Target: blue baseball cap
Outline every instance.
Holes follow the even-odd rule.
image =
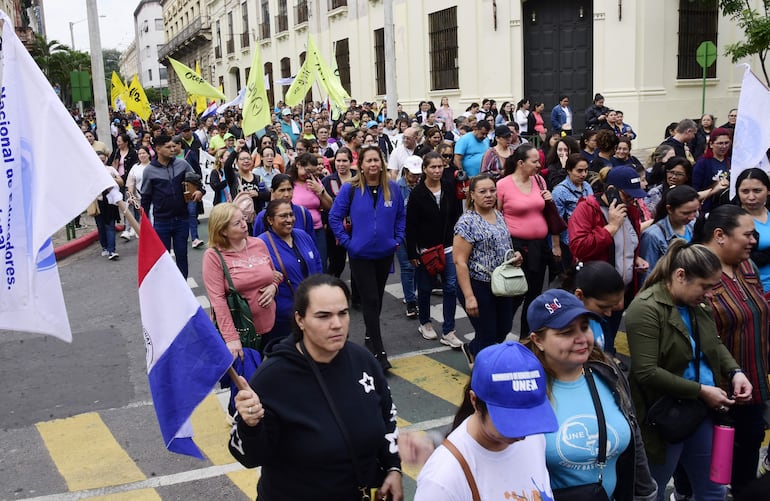
[[[367,129],[374,128],[378,127],[378,122],[377,122],[373,120],[367,122],[366,127]]]
[[[612,167],[607,176],[605,183],[606,186],[612,186],[619,190],[622,190],[629,196],[636,199],[646,197],[647,193],[641,188],[641,177],[634,167],[626,165]]]
[[[586,309],[581,301],[570,292],[560,289],[549,289],[533,300],[527,311],[527,319],[531,331],[536,331],[545,327],[556,329],[562,329],[568,326],[573,320],[582,315],[587,315],[600,320],[598,315]]]
[[[507,341],[503,343],[490,346],[480,351],[475,359],[471,380],[471,388],[479,399],[485,402],[492,422],[500,434],[509,438],[518,438],[536,434],[553,432],[558,429],[558,422],[546,393],[546,376],[544,368],[534,354],[526,347],[516,341]]]

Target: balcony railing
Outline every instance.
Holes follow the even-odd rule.
[[[294,8],[295,22],[297,24],[308,22],[308,5],[306,0],[297,2]]]
[[[283,32],[288,31],[288,14],[280,14],[275,16],[277,32],[279,33]]]
[[[330,11],[339,8],[343,7],[347,7],[348,3],[347,0],[328,0],[328,10]]]
[[[260,40],[268,40],[270,37],[270,23],[268,22],[264,22],[259,24],[259,30]]]
[[[246,32],[240,34],[240,45],[242,49],[248,48],[250,45],[250,39],[249,34],[250,33]]]
[[[235,49],[235,43],[233,38],[230,38],[226,43],[226,50],[228,55],[233,53]]]
[[[214,51],[215,57],[216,59],[220,59],[222,57],[222,53],[221,46],[218,45],[214,47]]]
[[[180,47],[186,44],[196,37],[210,33],[210,24],[208,18],[197,18],[158,50],[158,60],[161,61],[165,60],[167,56],[171,55]]]

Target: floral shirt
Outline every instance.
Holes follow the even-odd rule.
[[[471,210],[464,213],[459,219],[455,226],[454,232],[472,245],[468,264],[470,277],[475,280],[485,282],[491,282],[491,272],[504,261],[506,252],[513,248],[507,226],[501,213],[495,209],[496,223],[491,224],[475,211]]]

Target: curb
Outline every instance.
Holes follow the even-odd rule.
[[[94,242],[98,240],[98,230],[94,230],[86,234],[58,246],[54,249],[54,253],[57,260],[60,260],[70,256],[88,247]],[[125,230],[123,225],[116,225],[116,232]]]

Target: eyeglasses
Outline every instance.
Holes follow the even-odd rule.
[[[450,160],[454,157],[453,156],[452,154],[442,154],[441,156],[445,159]]]
[[[295,217],[295,214],[292,212],[288,212],[288,213],[275,214],[274,218],[281,219],[291,219]]]
[[[669,171],[668,170],[667,175],[678,178],[681,177],[685,177],[687,174],[683,172],[673,171]]]

